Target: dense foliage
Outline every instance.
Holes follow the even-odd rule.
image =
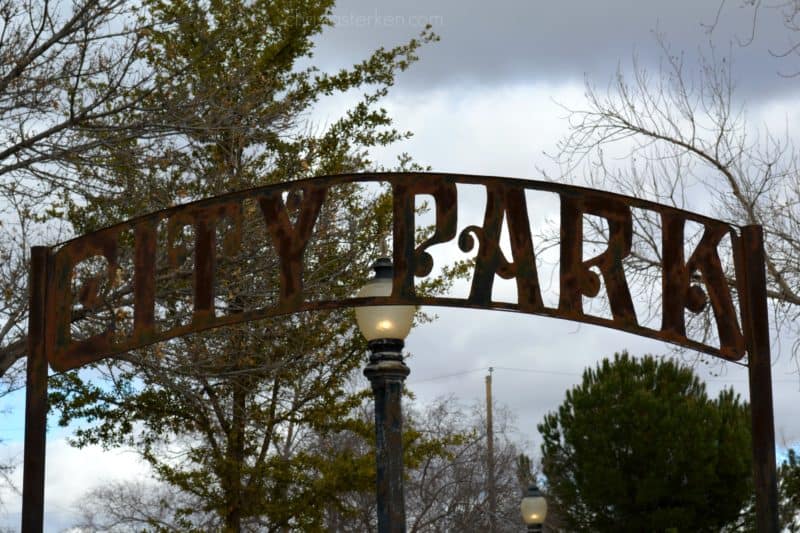
[[[373,467],[369,454],[350,446],[327,446],[344,432],[366,439],[373,429],[357,415],[365,396],[347,384],[363,364],[364,342],[356,331],[349,309],[279,318],[176,339],[55,380],[51,402],[61,413],[61,424],[83,420],[73,439],[77,445],[132,446],[152,467],[156,476],[176,497],[165,500],[174,526],[184,530],[323,530],[326,513],[347,517],[354,512],[346,494],[372,489]],[[84,165],[81,170],[84,183],[112,183],[115,187],[87,199],[65,195],[61,207],[79,234],[148,211],[223,192],[318,175],[371,169],[368,149],[400,140],[406,135],[393,129],[387,113],[376,106],[400,72],[416,60],[417,47],[436,38],[427,31],[403,46],[379,50],[353,67],[330,75],[299,64],[310,62],[313,40],[328,23],[333,1],[145,0],[140,17],[143,42],[136,55],[141,68],[151,69],[155,90],[137,96],[142,104],[108,119],[114,124],[146,115],[163,126],[159,136],[134,138],[124,150],[110,146],[104,165]],[[387,193],[352,185],[329,192],[304,255],[304,289],[310,297],[340,297],[352,289],[347,280],[361,280],[385,241],[390,212]],[[277,256],[255,205],[244,203],[242,236],[238,251],[220,262],[215,304],[226,312],[239,312],[274,301],[278,279]],[[160,320],[179,322],[192,310],[186,289],[192,266],[190,252],[176,262],[162,246],[156,264],[166,265],[159,278]],[[318,99],[348,91],[363,92],[359,101],[326,128],[318,128],[306,119]],[[191,251],[192,227],[188,222],[173,245]],[[420,450],[438,454],[435,435]],[[142,522],[152,528],[164,527],[154,519]],[[290,217],[297,202],[287,199]],[[102,142],[102,128],[93,133]],[[127,319],[122,305],[119,320]]]

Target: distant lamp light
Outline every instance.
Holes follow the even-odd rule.
[[[536,485],[530,485],[526,493],[521,502],[520,509],[523,520],[528,527],[528,532],[538,532],[542,531],[542,524],[544,523],[547,513],[547,501]]]

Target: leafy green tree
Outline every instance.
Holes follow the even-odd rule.
[[[715,400],[708,397],[705,386],[690,369],[671,360],[646,356],[636,360],[624,352],[615,355],[613,361],[605,359],[594,369],[585,369],[581,383],[568,392],[565,400],[556,412],[549,413],[538,427],[542,436],[543,470],[547,480],[548,499],[569,528],[584,531],[718,531],[738,518],[752,491],[751,456],[748,408],[732,390],[723,390]]]
[[[333,506],[342,516],[350,512],[344,492],[373,489],[371,460],[348,447],[328,449],[319,443],[346,430],[364,436],[373,429],[357,416],[364,394],[350,393],[346,385],[354,372],[363,366],[364,343],[354,326],[350,310],[303,314],[242,325],[165,342],[95,367],[88,373],[72,373],[58,378],[51,401],[61,411],[63,424],[82,419],[87,422],[75,435],[75,444],[131,445],[152,465],[157,479],[182,494],[169,514],[182,530],[323,531],[325,514]],[[108,151],[107,165],[83,167],[84,182],[116,182],[116,190],[79,203],[65,196],[66,213],[78,232],[85,232],[151,210],[223,192],[318,175],[371,169],[369,148],[398,141],[407,135],[393,129],[387,113],[376,106],[400,72],[416,60],[417,47],[436,38],[430,33],[390,50],[379,49],[363,62],[333,74],[297,65],[310,60],[314,37],[328,24],[332,1],[257,1],[145,0],[142,25],[147,28],[140,58],[144,67],[152,69],[158,90],[142,97],[144,104],[130,113],[162,117],[165,134],[155,142],[146,137],[136,139],[126,151]],[[368,263],[377,256],[391,213],[387,193],[346,185],[329,193],[305,254],[305,292],[330,299],[352,294],[352,286],[338,281],[365,279]],[[226,313],[261,307],[276,297],[277,258],[255,206],[245,203],[241,249],[219,265],[224,272],[215,291]],[[318,131],[305,118],[317,100],[338,93],[364,90],[361,100],[328,127]],[[162,280],[165,320],[181,321],[190,307],[182,296],[191,264],[183,263]],[[191,247],[189,235],[180,245]]]

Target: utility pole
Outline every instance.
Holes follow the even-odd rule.
[[[486,385],[486,410],[487,432],[487,470],[488,474],[487,478],[489,505],[489,515],[490,533],[496,533],[496,499],[495,482],[494,459],[494,449],[492,407],[492,377],[493,367],[489,367],[489,374],[485,377]]]

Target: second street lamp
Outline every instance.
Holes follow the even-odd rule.
[[[405,533],[405,518],[403,484],[402,418],[401,399],[403,384],[410,371],[403,361],[402,352],[404,341],[411,328],[415,310],[413,306],[379,306],[358,307],[355,311],[358,326],[367,341],[371,354],[363,373],[371,381],[375,405],[377,484],[376,488],[378,528],[379,533]],[[358,293],[358,297],[391,296],[393,269],[390,259],[380,258],[372,265],[375,275]]]
[[[527,526],[528,532],[542,532],[544,523],[547,513],[547,502],[543,495],[535,484],[531,484],[521,502],[520,509],[523,520]]]

